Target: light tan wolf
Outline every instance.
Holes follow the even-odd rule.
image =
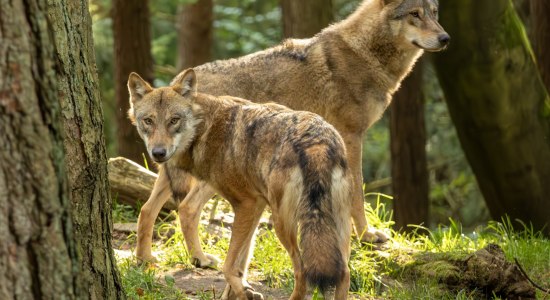
[[[290,255],[294,267],[295,287],[290,299],[305,299],[308,283],[328,293],[335,286],[335,299],[346,299],[349,286],[349,274],[348,265],[351,222],[350,216],[351,200],[350,188],[351,176],[347,163],[344,142],[334,127],[315,114],[308,112],[297,112],[277,104],[260,104],[227,96],[217,97],[197,92],[195,72],[189,68],[171,86],[154,89],[134,72],[130,75],[128,84],[131,95],[131,107],[129,114],[153,159],[167,168],[181,169],[210,185],[232,204],[235,214],[230,245],[223,270],[230,289],[238,299],[253,299],[262,297],[247,286],[245,278],[247,263],[243,269],[240,256],[250,248],[251,240],[266,204],[271,208],[276,234]]]
[[[424,50],[431,51],[443,50],[451,39],[438,22],[438,0],[364,0],[353,14],[346,19],[330,26],[312,38],[303,40],[287,40],[281,45],[240,58],[210,63],[194,68],[202,82],[199,91],[215,95],[230,95],[260,102],[271,101],[285,105],[292,109],[310,111],[319,114],[339,131],[345,142],[351,171],[353,175],[352,194],[352,214],[357,234],[366,242],[383,241],[388,239],[383,233],[368,229],[363,206],[361,163],[363,134],[382,114],[391,101],[392,96]],[[214,193],[211,187],[194,180],[167,166],[161,166],[152,194],[141,210],[138,225],[138,242],[136,252],[138,258],[147,261],[156,260],[151,254],[151,239],[154,222],[161,208],[173,191],[174,199],[183,200],[179,207],[179,215],[188,249],[194,259],[195,265],[202,267],[216,264],[216,259],[202,252],[197,231],[200,213],[204,204]]]

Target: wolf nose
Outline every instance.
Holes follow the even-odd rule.
[[[438,37],[438,42],[439,40],[440,44],[445,45],[449,44],[451,37],[446,33],[442,34],[441,33]]]
[[[154,148],[152,151],[152,155],[154,159],[159,160],[161,160],[165,158],[167,153],[166,149],[162,148]]]

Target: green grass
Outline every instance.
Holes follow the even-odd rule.
[[[474,291],[466,290],[451,291],[444,285],[440,283],[442,277],[454,275],[453,265],[438,262],[426,265],[425,269],[413,274],[409,271],[411,266],[417,265],[427,257],[444,257],[452,260],[463,257],[492,243],[500,245],[505,252],[507,259],[512,262],[514,258],[518,259],[531,278],[544,287],[550,287],[550,241],[526,226],[522,228],[512,228],[510,220],[495,222],[471,232],[464,232],[460,224],[450,219],[449,226],[441,226],[432,230],[427,230],[428,234],[403,234],[391,231],[392,215],[385,205],[392,198],[377,194],[369,194],[366,199],[372,204],[366,208],[369,224],[375,227],[391,233],[392,239],[380,250],[376,250],[370,245],[362,245],[354,238],[350,262],[351,278],[350,292],[353,297],[361,299],[479,299],[480,295]],[[186,250],[178,222],[170,222],[157,225],[155,229],[160,236],[166,236],[164,242],[155,244],[154,251],[161,251],[160,262],[154,268],[138,267],[133,258],[119,260],[119,265],[125,289],[130,299],[186,299],[184,295],[173,286],[173,281],[168,280],[161,274],[172,269],[191,269],[189,255]],[[280,244],[273,231],[262,229],[258,235],[250,268],[251,276],[256,280],[261,280],[270,286],[291,291],[293,284],[293,275],[290,260],[285,250]],[[228,248],[228,239],[210,235],[200,228],[203,251],[216,255],[223,261]],[[211,299],[211,294],[196,292],[201,299]],[[550,295],[545,295],[538,290],[537,297],[541,299],[550,299]]]
[[[139,211],[128,205],[122,204],[120,203],[115,199],[112,204],[112,213],[113,223],[122,223],[137,222],[137,215]]]
[[[137,266],[134,258],[118,259],[118,267],[121,274],[123,286],[127,296],[130,299],[144,299],[148,300],[165,299],[186,299],[185,294],[179,289],[174,286],[174,279],[169,276],[162,276],[160,270],[153,267],[145,266]]]

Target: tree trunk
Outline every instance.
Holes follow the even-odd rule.
[[[531,7],[532,27],[532,35],[534,48],[537,59],[539,70],[548,92],[550,89],[550,1],[546,0],[530,0]]]
[[[54,1],[58,5],[50,6],[49,15],[58,16],[54,20],[54,28],[64,29],[56,32],[56,43],[59,78],[58,92],[62,110],[64,133],[64,144],[66,152],[66,163],[71,191],[74,233],[76,237],[78,254],[81,260],[82,272],[79,280],[86,282],[85,296],[94,299],[103,299],[124,298],[111,245],[112,222],[111,217],[111,198],[108,182],[106,149],[104,141],[103,116],[96,69],[90,17],[87,0],[73,1]],[[64,17],[63,13],[71,17]]]
[[[211,60],[213,40],[213,0],[199,0],[194,3],[182,6],[180,9],[178,24],[178,45],[179,49],[178,64],[178,71],[203,64]]]
[[[148,166],[153,166],[144,145],[135,128],[130,122],[127,116],[127,112],[129,108],[129,95],[127,85],[128,76],[132,72],[136,72],[149,82],[153,82],[153,60],[151,52],[151,42],[149,4],[149,0],[113,0],[113,22],[115,73],[115,96],[118,108],[116,112],[117,130],[118,154],[143,165],[146,158]]]
[[[453,43],[446,53],[436,56],[437,73],[445,93],[450,113],[466,156],[474,172],[492,217],[498,221],[507,214],[512,220],[519,219],[528,224],[532,223],[536,231],[545,228],[546,234],[550,233],[549,217],[550,173],[550,121],[543,114],[545,102],[550,100],[540,79],[521,23],[510,1],[502,0],[460,1],[446,1],[441,9],[441,22],[453,39]]]
[[[281,0],[280,2],[282,10],[283,22],[283,33],[285,38],[307,38],[311,37],[319,32],[333,21],[333,7],[332,0],[303,0],[299,1],[291,0]]]
[[[100,100],[97,90],[88,1],[52,1],[39,0],[17,1],[0,0],[0,76],[0,131],[4,140],[0,154],[0,265],[0,299],[113,299],[124,298],[117,274],[110,243],[111,227],[109,197],[106,181],[106,160],[103,142]]]
[[[412,73],[404,80],[399,91],[395,94],[391,105],[390,124],[390,141],[392,169],[392,183],[394,202],[394,211],[395,229],[412,230],[407,224],[418,224],[429,225],[429,190],[426,151],[426,134],[424,116],[424,99],[422,90],[423,74],[422,59],[415,67]]]

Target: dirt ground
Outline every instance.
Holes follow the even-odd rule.
[[[225,287],[225,281],[221,271],[208,269],[195,269],[191,270],[176,270],[168,272],[168,274],[174,277],[176,286],[180,288],[192,299],[199,299],[199,295],[202,293],[206,293],[210,295],[215,299],[218,299],[223,292]],[[290,294],[284,290],[271,288],[260,282],[249,280],[249,282],[256,291],[261,293],[264,295],[264,299],[280,300],[289,298]]]
[[[211,299],[219,299],[225,288],[225,280],[223,274],[220,270],[194,268],[196,269],[174,269],[159,275],[162,276],[171,276],[175,281],[175,285],[179,288],[191,299],[205,299],[200,297],[206,295]],[[137,227],[135,224],[115,224],[113,234],[112,244],[118,257],[130,257],[135,249],[135,239],[128,239],[129,234],[136,231]],[[258,278],[257,274],[251,273],[248,277],[250,283],[254,290],[264,295],[264,299],[277,300],[288,299],[291,293],[283,289],[277,289],[271,288],[259,281],[253,279]]]

